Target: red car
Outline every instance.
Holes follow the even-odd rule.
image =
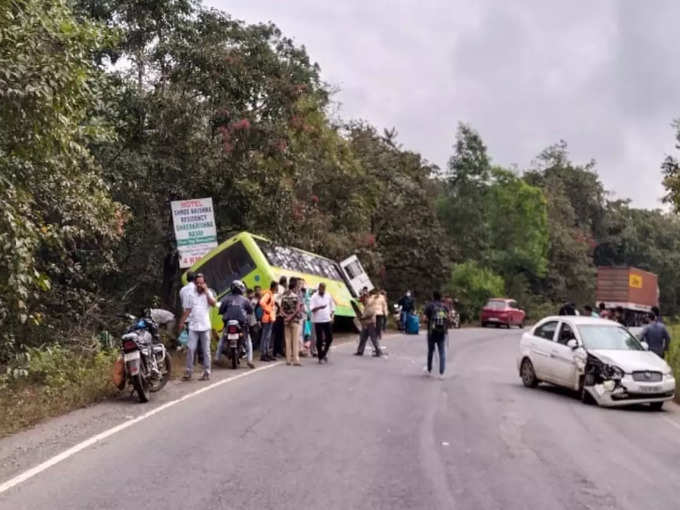
[[[482,310],[480,320],[482,327],[486,327],[493,324],[497,327],[504,325],[509,328],[514,324],[523,329],[526,314],[525,311],[519,308],[515,300],[502,298],[494,298],[489,300]]]

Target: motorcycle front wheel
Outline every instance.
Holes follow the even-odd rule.
[[[135,390],[138,396],[138,400],[142,403],[145,403],[149,401],[149,386],[144,380],[141,373],[139,373],[132,377],[132,383]]]
[[[151,386],[150,391],[152,392],[156,392],[162,389],[166,385],[170,378],[171,374],[171,362],[170,358],[169,353],[166,352],[165,358],[162,363],[159,364],[159,369],[161,372],[161,378],[155,381],[155,383]]]

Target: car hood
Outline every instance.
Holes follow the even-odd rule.
[[[620,367],[624,372],[629,373],[636,371],[658,371],[664,373],[671,371],[669,365],[661,358],[652,352],[648,351],[618,350],[587,350],[590,354],[595,356],[606,363]]]

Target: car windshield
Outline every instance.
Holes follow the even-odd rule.
[[[584,345],[586,349],[595,350],[644,350],[639,341],[628,332],[625,328],[617,326],[589,325],[580,325],[578,329]]]
[[[489,300],[486,305],[485,308],[493,310],[504,310],[506,307],[506,303],[505,301],[493,300]]]

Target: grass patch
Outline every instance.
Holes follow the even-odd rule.
[[[5,372],[0,378],[0,424],[0,438],[51,417],[56,416],[110,397],[118,392],[112,382],[112,367],[118,354],[118,350],[98,350],[94,352],[76,352],[63,347],[55,346],[50,347],[30,349],[9,366],[5,368]]]
[[[668,327],[671,338],[671,341],[669,349],[666,355],[666,360],[673,370],[676,381],[676,401],[680,404],[680,324],[674,324]]]

